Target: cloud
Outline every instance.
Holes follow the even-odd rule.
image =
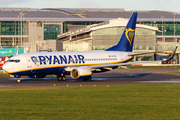
[[[20,4],[28,2],[30,0],[0,0],[0,4],[1,2],[0,6],[3,7],[8,7],[14,4]]]
[[[80,0],[78,4],[77,3],[77,7],[82,8],[100,8],[102,7],[98,4],[96,4],[98,3],[91,0]]]
[[[36,8],[40,8],[49,7],[47,8],[52,7],[56,6],[57,7],[62,4],[59,4],[64,1],[66,0],[0,0],[0,7],[21,7]]]
[[[140,10],[157,9],[164,10],[175,11],[180,12],[179,3],[180,5],[180,0],[140,0],[0,0],[0,7],[18,7],[37,8],[122,8],[134,10]]]

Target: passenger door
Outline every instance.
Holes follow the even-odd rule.
[[[30,57],[27,57],[27,67],[30,68],[32,67],[32,62]]]

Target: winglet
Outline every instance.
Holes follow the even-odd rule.
[[[166,60],[163,61],[168,61],[172,59],[173,59],[174,56],[178,47],[177,45],[170,57]]]
[[[18,47],[17,45],[15,51],[14,56],[18,55]]]

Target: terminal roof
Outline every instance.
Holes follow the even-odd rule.
[[[0,8],[0,21],[20,21],[20,13],[22,10],[23,14],[23,20],[26,21],[107,21],[113,19],[121,18],[125,18],[129,19],[129,18],[134,11],[126,10],[122,8],[45,8],[41,9],[37,8]],[[177,21],[175,22],[180,22],[180,13],[171,12],[171,11],[152,10],[148,10],[146,11],[137,11],[138,13],[138,21],[149,22],[149,21],[154,22],[162,22],[160,21],[172,22]]]

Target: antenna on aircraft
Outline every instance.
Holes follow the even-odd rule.
[[[14,56],[18,55],[18,47],[17,45],[15,51]]]

